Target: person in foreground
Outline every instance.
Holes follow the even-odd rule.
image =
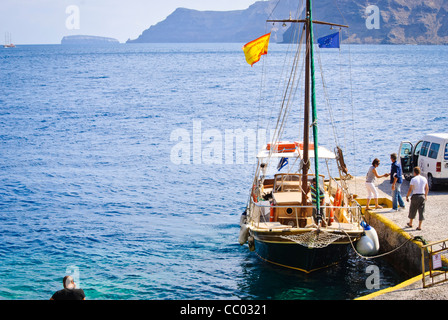
[[[54,293],[50,300],[85,300],[85,294],[83,290],[81,289],[76,289],[76,285],[74,281],[72,276],[65,276],[63,279],[63,283],[64,289],[62,289]]]
[[[421,230],[422,223],[424,219],[425,204],[427,200],[427,196],[429,191],[428,183],[426,178],[420,175],[421,171],[419,167],[415,167],[413,171],[414,171],[414,176],[411,181],[409,189],[406,196],[406,199],[409,203],[409,197],[412,192],[411,202],[409,212],[409,218],[411,220],[407,223],[407,227],[412,227],[413,220],[415,217],[418,210],[419,215],[419,225],[415,230]]]

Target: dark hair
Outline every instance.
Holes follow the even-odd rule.
[[[378,158],[375,158],[372,163],[373,167],[376,163],[377,164],[379,165],[380,161]]]
[[[63,285],[65,289],[69,283],[70,284],[73,280],[72,276],[68,275],[64,277],[63,280]]]
[[[421,172],[421,170],[417,165],[413,170],[416,175],[420,174]]]
[[[391,159],[396,160],[397,158],[397,154],[395,153],[393,153],[390,155]]]

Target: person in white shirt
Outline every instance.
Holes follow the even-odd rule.
[[[429,191],[428,183],[426,178],[420,175],[421,171],[419,167],[415,167],[413,171],[414,171],[414,176],[410,183],[410,187],[407,193],[406,198],[407,202],[409,202],[409,197],[412,192],[411,202],[409,212],[409,216],[410,221],[407,223],[407,227],[412,227],[413,220],[416,216],[417,210],[419,214],[419,225],[415,230],[421,230],[422,223],[424,219],[425,204],[427,200],[427,196]]]

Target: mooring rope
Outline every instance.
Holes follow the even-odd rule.
[[[369,259],[373,259],[385,256],[394,252],[398,250],[404,246],[406,244],[411,241],[420,241],[424,244],[428,243],[420,236],[416,236],[408,239],[406,241],[396,248],[388,252],[383,253],[375,256],[365,256],[360,254],[356,249],[353,244],[353,242],[350,237],[346,231],[341,229],[347,236],[348,237],[352,247],[356,254],[362,258],[369,260]]]

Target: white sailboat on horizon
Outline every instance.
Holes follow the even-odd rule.
[[[3,47],[6,48],[14,48],[15,46],[12,42],[12,40],[11,33],[7,32],[5,32],[5,43]]]

